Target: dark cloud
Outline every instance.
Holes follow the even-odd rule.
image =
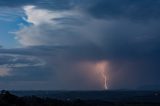
[[[0,60],[0,66],[15,67],[19,67],[23,66],[21,67],[26,66],[33,66],[37,64],[41,63],[41,61],[31,56],[27,56],[13,55],[14,54],[9,55],[1,54],[0,57],[1,62]]]
[[[13,1],[5,0],[1,0],[0,2],[0,6],[11,7],[11,8],[16,7],[21,7],[27,5],[35,5],[39,7],[40,8],[44,8],[51,9],[60,10],[69,9],[73,7],[74,2],[71,0],[11,0]]]
[[[14,7],[21,6],[29,4],[33,4],[39,1],[40,0],[13,0],[15,1],[11,0],[13,1],[5,0],[1,0],[0,3],[1,7],[2,6]]]
[[[120,88],[125,89],[141,89],[140,87],[149,86],[155,89],[156,89],[156,87],[160,85],[159,80],[160,80],[158,75],[160,74],[159,69],[160,69],[159,65],[160,65],[158,61],[156,61],[153,59],[137,59],[135,60],[120,60],[112,61],[111,64],[112,62],[111,68],[112,66],[112,72],[110,72],[110,76],[112,77],[110,81],[109,80],[109,84],[111,88],[112,89],[116,89]],[[147,88],[142,88],[145,89],[149,89]],[[154,84],[154,88],[153,86]]]
[[[20,37],[17,41],[21,42],[22,46],[26,47],[11,49],[0,48],[0,66],[7,65],[8,66],[12,65],[12,71],[14,76],[9,76],[5,77],[7,81],[11,80],[16,81],[20,78],[21,82],[25,81],[40,81],[38,86],[46,85],[46,89],[92,89],[93,85],[96,89],[100,89],[99,84],[95,81],[99,80],[94,77],[90,79],[86,74],[90,68],[83,68],[87,62],[91,63],[105,61],[109,62],[109,70],[105,70],[109,73],[109,87],[113,89],[125,88],[130,89],[135,89],[140,86],[151,85],[160,85],[159,81],[160,79],[158,75],[160,74],[159,70],[160,48],[160,33],[159,29],[160,25],[160,0],[140,0],[142,1],[134,0],[89,0],[83,1],[61,0],[47,0],[49,1],[41,0],[25,0],[5,1],[1,0],[0,5],[14,7],[14,6],[35,5],[37,9],[33,8],[30,10],[38,12],[36,9],[44,10],[53,11],[53,15],[57,15],[54,10],[62,10],[73,15],[59,14],[63,17],[57,17],[54,19],[46,19],[48,23],[42,24],[38,21],[38,24],[34,25],[35,23],[34,17],[30,13],[28,17],[34,18],[30,21],[34,24],[18,31],[21,32],[16,36]],[[60,30],[56,27],[60,25]],[[34,86],[30,88],[37,88]],[[76,10],[76,15],[74,11],[74,10]],[[53,24],[57,22],[55,26]],[[3,81],[2,77],[0,80]]]
[[[98,18],[118,19],[128,19],[139,20],[154,19],[158,19],[160,18],[159,13],[160,13],[159,9],[160,5],[160,1],[158,0],[140,0],[142,1],[136,0],[117,0],[98,0],[93,6],[89,7],[89,13],[90,11],[92,15]]]

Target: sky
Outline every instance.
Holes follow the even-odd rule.
[[[15,90],[102,90],[106,89],[111,90],[123,89],[132,90],[160,89],[160,30],[160,0],[0,0],[0,89]]]

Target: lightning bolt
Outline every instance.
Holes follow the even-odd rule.
[[[96,69],[97,71],[101,76],[103,78],[104,88],[106,91],[108,89],[107,82],[107,77],[106,72],[108,64],[108,63],[104,61],[102,62],[98,62],[96,65]]]

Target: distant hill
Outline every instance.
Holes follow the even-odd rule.
[[[74,99],[67,98],[62,100],[55,97],[53,100],[53,98],[33,96],[21,96],[21,97],[14,95],[7,91],[2,91],[0,94],[0,106],[160,106],[160,92],[150,91],[110,91],[104,92],[99,91],[95,92],[96,91],[88,92],[89,91],[83,92],[68,92],[69,95],[75,94],[74,95]],[[105,96],[109,97],[103,100],[99,99],[94,99],[94,100],[90,98],[86,99],[76,98],[76,94],[78,93],[78,95],[86,95],[90,94],[89,97],[98,95],[96,96],[100,97],[102,95],[98,96],[100,92],[100,94],[102,94],[107,95]],[[61,92],[61,95],[62,93],[64,97],[66,94],[65,92]],[[58,91],[54,91],[55,94]],[[119,100],[115,100],[116,97]],[[60,92],[59,90],[58,95]],[[97,98],[95,97],[94,97],[92,98]],[[107,96],[108,95],[110,96]]]

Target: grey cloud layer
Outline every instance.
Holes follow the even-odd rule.
[[[13,0],[15,1],[11,0],[13,1],[5,0],[1,0],[0,2],[0,6],[9,7],[21,7],[27,5],[37,5],[42,8],[55,9],[59,10],[70,9],[74,3],[74,0]]]
[[[22,55],[27,55],[42,59],[45,63],[46,61],[45,68],[40,67],[36,68],[42,70],[44,69],[46,73],[50,73],[51,76],[45,80],[45,85],[54,83],[52,86],[48,86],[48,88],[53,88],[57,89],[61,88],[72,89],[85,88],[81,87],[87,85],[84,80],[80,81],[85,84],[77,85],[75,81],[71,81],[75,78],[72,75],[77,75],[77,80],[82,79],[87,77],[83,73],[80,77],[77,73],[83,70],[78,67],[74,67],[73,64],[85,61],[100,61],[104,60],[110,62],[110,71],[109,69],[110,79],[109,84],[111,89],[124,88],[134,89],[140,86],[147,85],[159,85],[159,76],[160,42],[159,28],[160,26],[160,19],[159,15],[160,1],[158,0],[140,0],[142,1],[134,0],[94,0],[96,1],[91,0],[83,1],[80,4],[78,1],[64,0],[60,2],[58,0],[54,2],[54,1],[49,5],[50,2],[43,1],[24,1],[24,4],[17,0],[19,4],[14,6],[31,5],[35,5],[36,7],[30,9],[29,13],[34,12],[40,11],[40,14],[45,14],[45,16],[36,17],[32,14],[26,14],[28,23],[29,21],[33,25],[27,26],[16,32],[17,40],[26,48],[14,49],[1,49],[0,52],[3,53],[7,53],[11,55],[15,54]],[[16,62],[35,63],[27,60],[22,61],[19,58]],[[5,1],[0,3],[0,4],[5,6],[8,3]],[[34,68],[27,68],[23,70],[34,70]],[[63,7],[63,11],[56,12],[57,10],[61,10]],[[4,64],[9,63],[8,59],[5,63],[1,63]],[[32,72],[27,74],[32,76]],[[65,75],[67,71],[70,75]],[[65,87],[67,83],[70,87]],[[41,75],[42,71],[37,75]],[[36,75],[33,71],[33,75],[36,76]],[[7,2],[11,4],[10,0]],[[55,6],[56,2],[58,4]],[[69,77],[72,79],[67,79]],[[67,7],[64,5],[67,4]],[[78,72],[75,70],[79,70]],[[62,80],[66,79],[66,81]]]

